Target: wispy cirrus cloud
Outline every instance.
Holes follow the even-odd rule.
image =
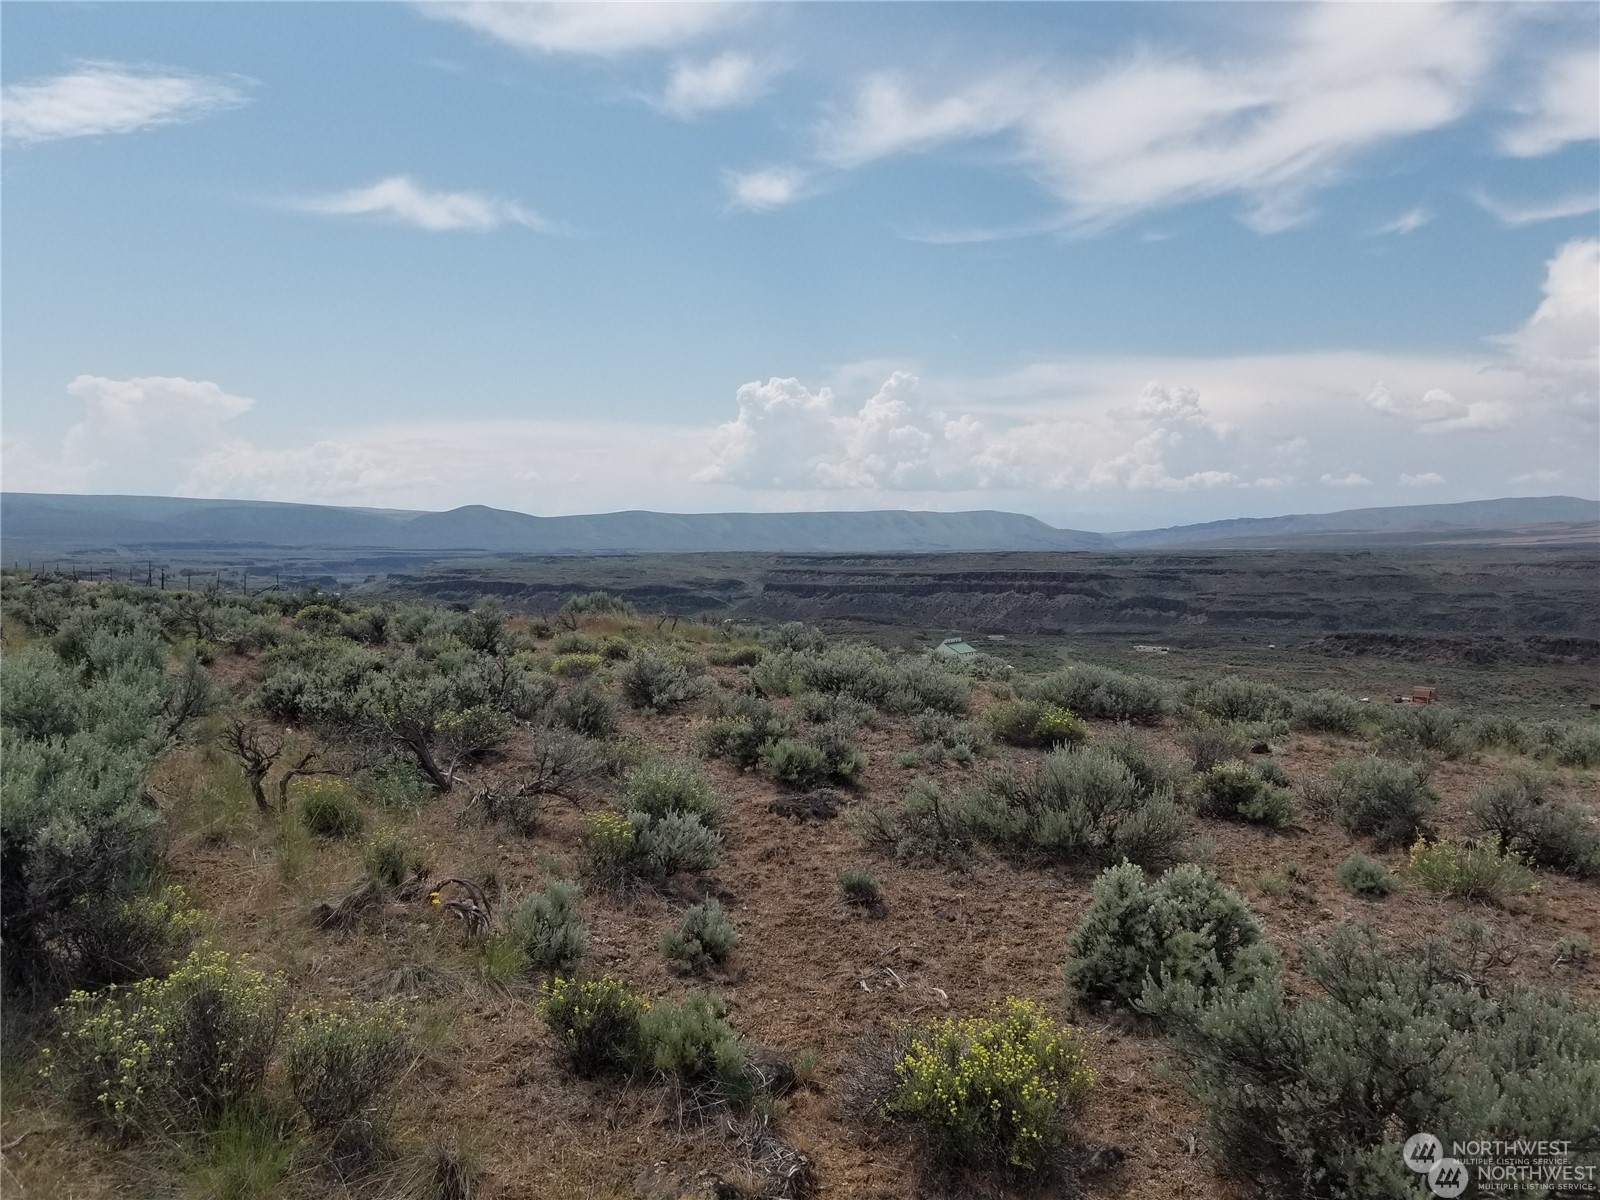
[[[704,61],[678,60],[671,69],[663,93],[650,101],[656,108],[680,119],[689,120],[707,113],[740,106],[758,99],[770,90],[770,82],[783,70],[778,63],[730,50]]]
[[[323,196],[297,199],[289,202],[291,208],[313,214],[338,217],[364,217],[434,232],[489,232],[511,224],[543,233],[560,233],[559,227],[536,212],[515,201],[475,192],[429,190],[406,176],[392,176],[369,185]]]
[[[1433,213],[1419,204],[1381,226],[1376,232],[1385,235],[1403,235],[1411,233],[1433,221]]]
[[[1566,219],[1586,215],[1600,210],[1600,191],[1595,190],[1573,193],[1542,201],[1503,201],[1478,190],[1471,193],[1471,199],[1507,227],[1519,227],[1551,220]]]
[[[1574,143],[1600,139],[1600,54],[1596,54],[1591,32],[1588,45],[1565,53],[1540,67],[1538,81],[1529,97],[1520,105],[1520,119],[1502,131],[1498,144],[1505,153],[1518,157],[1536,157],[1548,154]]]
[[[12,145],[31,145],[68,138],[128,133],[194,121],[246,103],[248,81],[235,77],[217,77],[167,69],[138,67],[108,62],[83,62],[73,70],[57,76],[8,84],[0,98],[0,139]]]
[[[937,87],[892,72],[872,75],[818,129],[818,157],[838,167],[854,168],[894,155],[926,152],[953,142],[1000,137],[1015,161],[1054,195],[1072,226],[1089,232],[1143,212],[1224,195],[1242,199],[1245,222],[1262,233],[1283,230],[1308,219],[1316,193],[1341,179],[1361,155],[1385,144],[1452,124],[1470,109],[1493,61],[1500,14],[1485,8],[1428,5],[1352,6],[1334,4],[1298,8],[1251,52],[1201,54],[1148,47],[1108,66],[1089,68],[1010,67],[956,86]]]
[[[449,0],[417,6],[425,15],[466,26],[525,53],[611,57],[676,48],[741,18],[745,6],[731,3],[676,3],[665,0],[626,3],[595,0],[579,3],[520,2],[516,0]]]

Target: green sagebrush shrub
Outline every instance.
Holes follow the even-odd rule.
[[[1416,705],[1393,705],[1385,719],[1380,745],[1385,751],[1406,756],[1432,754],[1447,758],[1457,758],[1473,749],[1472,732],[1469,724],[1459,713],[1438,704]]]
[[[911,732],[919,741],[964,761],[969,761],[973,756],[989,751],[992,738],[987,727],[972,721],[962,720],[947,713],[928,710],[915,716],[911,722]]]
[[[1165,1019],[1189,1066],[1191,1091],[1206,1111],[1210,1140],[1224,1164],[1261,1194],[1327,1200],[1406,1200],[1419,1194],[1418,1178],[1403,1163],[1400,1147],[1410,1132],[1427,1130],[1444,1141],[1571,1137],[1581,1160],[1594,1161],[1595,1113],[1600,1100],[1600,1026],[1592,1010],[1566,998],[1520,989],[1498,994],[1482,990],[1447,949],[1436,943],[1405,958],[1382,950],[1370,932],[1341,926],[1321,944],[1306,946],[1302,965],[1318,990],[1296,1001],[1272,985],[1207,997],[1194,989],[1169,989]]]
[[[1080,664],[1051,674],[1021,688],[1022,697],[1060,706],[1079,716],[1149,725],[1158,723],[1171,707],[1171,697],[1165,686],[1154,680],[1087,664]]]
[[[960,866],[971,852],[972,834],[963,801],[949,797],[933,782],[922,778],[913,784],[899,812],[880,805],[860,806],[849,811],[846,818],[849,825],[868,845],[907,861],[932,860],[952,866]]]
[[[1203,815],[1240,820],[1281,828],[1294,824],[1296,807],[1292,790],[1270,783],[1253,767],[1238,763],[1219,763],[1198,776],[1197,795],[1198,808]]]
[[[673,967],[685,973],[693,973],[724,964],[739,940],[737,932],[720,903],[713,897],[703,903],[689,907],[681,916],[677,928],[664,933],[660,940],[660,951]]]
[[[760,1078],[753,1069],[747,1045],[727,1021],[725,1003],[718,997],[693,991],[681,1001],[662,1000],[651,1006],[641,1017],[641,1033],[650,1066],[702,1097],[736,1106],[749,1102],[760,1089]]]
[[[1062,1111],[1085,1098],[1094,1081],[1084,1036],[1074,1028],[1056,1023],[1036,1002],[1009,997],[985,1017],[939,1020],[917,1031],[895,1069],[892,1094],[883,1107],[886,1115],[914,1126],[935,1156],[943,1161],[990,1167],[1036,1168],[1061,1139]]]
[[[1247,748],[1245,741],[1235,728],[1212,721],[1206,721],[1185,732],[1178,740],[1196,772],[1206,772],[1215,767],[1243,757]]]
[[[145,979],[126,988],[93,994],[75,990],[57,1011],[62,1033],[47,1057],[46,1074],[62,1086],[69,1101],[93,1124],[118,1138],[201,1129],[229,1107],[254,1095],[262,1083],[285,1017],[281,983],[244,966],[242,961],[222,952],[196,952],[164,977]]]
[[[387,1096],[413,1062],[414,1054],[403,1009],[391,1002],[351,1005],[325,1010],[302,1010],[290,1015],[283,1056],[284,1073],[292,1092],[313,1129],[331,1129],[357,1117],[380,1118]]]
[[[604,740],[615,736],[619,728],[614,703],[603,690],[588,681],[567,687],[551,703],[548,710],[550,723],[595,740]]]
[[[642,812],[597,814],[591,819],[586,841],[591,870],[601,879],[617,883],[638,881],[659,885],[678,872],[709,870],[717,864],[722,838],[694,815],[675,811],[658,818]]]
[[[1186,690],[1185,698],[1192,708],[1222,721],[1269,722],[1287,719],[1294,709],[1290,693],[1275,685],[1233,676],[1223,676],[1195,685]]]
[[[1550,793],[1551,782],[1546,775],[1522,769],[1480,786],[1469,800],[1468,810],[1476,833],[1493,837],[1502,853],[1516,853],[1531,864],[1583,876],[1600,875],[1600,834],[1592,810],[1578,803],[1557,801]]]
[[[609,976],[587,981],[558,976],[545,985],[539,1005],[540,1016],[562,1045],[569,1067],[581,1077],[631,1073],[641,1061],[644,1045],[640,1022],[649,1008],[648,1001],[623,982]]]
[[[1336,870],[1337,879],[1353,893],[1370,898],[1382,898],[1397,889],[1400,881],[1384,864],[1357,851],[1352,853],[1340,863]]]
[[[1439,800],[1429,782],[1426,768],[1378,758],[1369,759],[1333,765],[1326,784],[1313,790],[1313,795],[1352,834],[1371,836],[1379,847],[1407,846],[1425,831]]]
[[[745,769],[759,763],[766,747],[790,734],[790,724],[767,699],[754,695],[738,694],[731,696],[719,696],[710,719],[696,730],[696,740],[700,753],[707,757],[718,758]]]
[[[763,749],[763,760],[775,780],[798,789],[811,789],[826,783],[853,784],[867,764],[866,756],[855,746],[851,729],[844,724],[832,723],[815,728],[806,740],[783,738],[769,744]]]
[[[643,763],[628,776],[624,790],[623,806],[627,811],[643,813],[655,819],[676,813],[694,816],[705,826],[712,829],[721,822],[726,810],[725,802],[715,793],[701,768],[694,762],[656,757]]]
[[[1190,985],[1207,999],[1257,986],[1275,977],[1278,967],[1276,955],[1262,939],[1258,926],[1241,897],[1224,887],[1212,874],[1190,863],[1173,868],[1149,883],[1135,864],[1127,863],[1106,869],[1095,882],[1091,904],[1069,942],[1066,978],[1079,1003],[1109,1002],[1121,1006],[1146,1005],[1161,989],[1176,984]]]
[[[685,660],[668,656],[656,650],[643,650],[626,661],[617,674],[624,698],[635,708],[655,712],[665,711],[695,698],[703,693],[707,682]]]
[[[812,724],[837,724],[853,728],[877,728],[879,719],[877,709],[871,704],[844,693],[806,691],[794,698],[793,711],[800,719]]]
[[[1152,751],[1131,740],[1086,744],[1076,749],[1052,752],[1028,774],[997,773],[980,782],[958,804],[956,819],[977,839],[1011,848],[1104,865],[1126,859],[1145,865],[1160,865],[1177,859],[1187,829],[1174,784],[1180,773]]]
[[[1354,698],[1330,689],[1320,689],[1311,693],[1298,695],[1294,699],[1291,720],[1295,727],[1307,731],[1357,737],[1362,731],[1364,718],[1371,709]]]
[[[588,944],[578,905],[579,893],[577,886],[567,881],[555,881],[543,890],[530,893],[511,914],[507,923],[508,937],[519,949],[526,967],[564,972],[569,970],[586,955]]]
[[[753,671],[753,680],[767,694],[788,696],[808,691],[853,697],[857,701],[893,712],[912,713],[929,709],[954,714],[964,713],[970,704],[972,685],[969,678],[928,656],[893,658],[877,648],[853,643],[838,642],[777,650],[767,655]]]

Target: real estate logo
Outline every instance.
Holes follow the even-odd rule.
[[[1424,1176],[1431,1194],[1451,1200],[1462,1195],[1476,1178],[1479,1192],[1486,1195],[1525,1191],[1596,1192],[1596,1169],[1592,1162],[1574,1161],[1570,1141],[1481,1139],[1452,1143],[1448,1151],[1440,1139],[1428,1131],[1410,1135],[1400,1150],[1407,1169]]]

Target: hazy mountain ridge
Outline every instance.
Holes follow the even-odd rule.
[[[638,510],[600,514],[543,517],[473,504],[437,513],[259,501],[0,493],[0,536],[10,557],[89,550],[126,552],[173,551],[186,547],[299,548],[356,551],[438,551],[557,555],[730,552],[853,554],[947,553],[977,551],[1071,551],[1215,546],[1340,534],[1380,536],[1588,526],[1600,520],[1600,502],[1570,497],[1516,498],[1240,519],[1111,534],[1058,529],[1030,516],[997,511],[939,512],[895,510],[812,512],[680,514]]]
[[[1363,508],[1316,514],[1295,514],[1265,518],[1241,518],[1147,530],[1109,533],[1107,539],[1120,548],[1150,548],[1224,543],[1242,539],[1254,540],[1284,536],[1349,533],[1447,533],[1460,530],[1509,530],[1542,525],[1583,525],[1600,521],[1600,502],[1565,496],[1490,499],[1449,503]]]
[[[927,553],[975,550],[1076,550],[1108,547],[1102,535],[1056,529],[1028,516],[994,511],[949,513],[900,511],[680,514],[639,511],[546,518],[472,504],[443,512],[396,512],[285,503],[0,493],[0,537],[13,553],[21,546],[68,549],[80,546],[163,546],[236,544],[339,549],[470,550],[504,553],[557,554],[746,551],[846,553]]]

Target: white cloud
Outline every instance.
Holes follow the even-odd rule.
[[[653,103],[661,110],[681,119],[691,119],[705,113],[743,105],[765,94],[771,81],[778,71],[777,65],[738,52],[726,52],[702,62],[680,60],[672,67],[662,96]]]
[[[1576,239],[1563,244],[1548,262],[1541,304],[1520,330],[1499,340],[1508,348],[1521,368],[1546,382],[1592,414],[1600,381],[1600,239]]]
[[[420,6],[428,16],[463,24],[525,53],[582,55],[608,57],[674,48],[741,17],[742,6],[729,3],[674,3],[667,0],[636,0],[624,3],[595,0],[551,3],[521,2],[514,0],[450,0]]]
[[[146,477],[151,470],[172,470],[222,439],[224,425],[253,408],[254,400],[226,392],[214,382],[176,377],[144,377],[120,380],[81,374],[68,383],[66,391],[85,406],[82,416],[68,428],[57,453],[45,452],[30,438],[16,439],[6,446],[6,483],[11,488],[41,487],[50,490],[97,488],[102,490],[121,479]]]
[[[1518,227],[1541,222],[1582,216],[1600,210],[1600,191],[1570,193],[1550,200],[1529,202],[1509,202],[1501,201],[1479,190],[1471,193],[1474,201],[1506,226]]]
[[[333,430],[283,446],[264,446],[241,440],[222,441],[190,464],[178,487],[179,494],[440,509],[467,503],[482,503],[534,512],[604,511],[638,506],[640,495],[651,495],[659,505],[688,490],[682,470],[696,450],[696,431],[641,422],[525,421],[431,422]]]
[[[1572,50],[1553,62],[1541,65],[1537,88],[1522,106],[1522,119],[1502,132],[1499,146],[1508,154],[1519,157],[1537,157],[1553,152],[1573,143],[1600,139],[1600,54],[1596,53],[1591,32],[1585,46]]]
[[[1325,485],[1336,487],[1363,487],[1372,485],[1372,480],[1356,472],[1352,471],[1341,475],[1326,473],[1320,477],[1320,482]]]
[[[1413,487],[1434,486],[1443,485],[1446,481],[1443,476],[1435,472],[1426,472],[1415,474],[1402,473],[1399,478],[1399,482],[1402,486]]]
[[[1285,229],[1308,218],[1312,196],[1343,177],[1360,155],[1390,142],[1452,124],[1471,108],[1493,58],[1501,14],[1486,6],[1327,4],[1287,10],[1293,14],[1255,39],[1252,52],[1210,55],[1149,48],[1099,69],[1009,68],[972,82],[939,88],[884,72],[866,78],[848,104],[819,128],[820,158],[850,168],[894,154],[926,151],[956,140],[1006,135],[1018,161],[1055,195],[1066,217],[1082,230],[1096,229],[1145,211],[1232,194],[1244,199],[1246,223],[1265,233]]]
[[[805,195],[809,177],[803,170],[788,166],[778,166],[741,173],[729,171],[724,177],[731,207],[738,210],[757,212],[770,211],[793,203]]]
[[[1434,216],[1429,210],[1419,205],[1398,216],[1378,229],[1377,233],[1399,235],[1409,234],[1431,222]]]
[[[892,74],[869,75],[859,86],[848,109],[824,122],[820,131],[823,159],[839,167],[854,167],[892,155],[929,150],[950,141],[997,134],[1016,125],[1027,114],[1037,95],[1031,75],[1005,75],[977,82],[961,90],[936,98],[913,97],[906,81]]]
[[[140,68],[105,62],[85,62],[67,74],[6,85],[0,103],[0,135],[7,144],[30,145],[64,138],[133,132],[192,121],[244,103],[243,81],[175,71]]]
[[[511,200],[472,192],[431,191],[404,176],[394,176],[369,185],[322,197],[309,198],[291,202],[294,208],[319,215],[372,217],[433,232],[459,231],[486,232],[511,224],[546,233],[558,232],[555,225],[535,212]]]
[[[832,489],[868,492],[929,492],[1027,488],[1113,488],[1173,491],[1243,485],[1242,477],[1209,464],[1223,436],[1192,389],[1145,384],[1134,403],[1078,415],[1060,412],[1016,419],[1004,415],[994,427],[970,413],[951,413],[928,403],[916,376],[897,370],[857,410],[841,405],[830,387],[812,391],[793,378],[745,384],[737,393],[738,417],[716,429],[708,443],[713,461],[694,476],[702,483],[729,483],[756,489]]]
[[[1420,433],[1440,433],[1502,429],[1511,422],[1512,410],[1508,403],[1499,399],[1463,401],[1442,388],[1430,388],[1420,393],[1395,392],[1381,379],[1373,385],[1366,401],[1374,410],[1413,421]]]

